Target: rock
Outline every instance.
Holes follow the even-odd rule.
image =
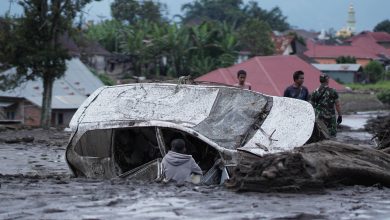
[[[8,144],[13,144],[22,142],[23,141],[19,138],[12,138],[8,139],[5,139],[4,142]]]
[[[26,136],[22,138],[22,141],[28,143],[30,143],[34,141],[34,137],[30,136]]]

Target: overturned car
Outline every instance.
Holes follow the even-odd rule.
[[[236,166],[240,150],[260,156],[265,154],[286,151],[305,144],[312,135],[315,119],[313,108],[306,102],[289,98],[269,96],[255,92],[232,87],[220,86],[164,84],[158,83],[152,84],[132,84],[103,87],[94,92],[79,108],[71,120],[70,125],[72,132],[66,153],[66,159],[69,166],[75,175],[96,178],[105,178],[124,177],[145,180],[151,180],[157,178],[161,175],[160,159],[170,150],[170,141],[175,138],[180,137],[186,141],[187,153],[191,154],[204,172],[202,183],[218,183],[229,177],[232,168]]]

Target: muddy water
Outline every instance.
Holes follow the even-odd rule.
[[[358,186],[340,187],[316,192],[302,193],[236,193],[219,186],[198,186],[190,185],[179,187],[169,184],[131,182],[126,180],[95,180],[79,178],[71,178],[64,156],[66,147],[34,142],[30,144],[0,144],[0,219],[202,219],[206,218],[215,219],[390,219],[390,189],[379,185],[370,187]],[[360,126],[349,126],[353,129],[338,134],[338,139],[344,141],[353,141],[364,144],[374,144],[371,140],[371,135],[362,131]],[[361,119],[364,125],[366,118],[372,117],[371,113],[360,114],[344,116],[345,125],[352,123],[359,124]]]

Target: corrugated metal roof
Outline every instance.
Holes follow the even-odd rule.
[[[361,67],[361,65],[359,64],[312,64],[313,66],[322,71],[354,71],[354,72],[358,71]]]
[[[74,89],[78,91],[81,94],[85,95],[89,95],[93,92],[98,88],[105,85],[79,60],[81,59],[73,59],[70,61],[68,61],[67,68],[67,70],[63,78],[64,81]]]
[[[223,68],[215,70],[194,80],[197,81],[201,81],[221,83],[229,85],[234,85],[237,81],[236,73],[243,68],[247,73],[247,82],[251,83],[252,87],[252,90],[266,94],[277,96],[282,96],[285,88],[293,83],[293,73],[298,70],[302,70],[305,74],[305,80],[304,84],[310,91],[314,91],[319,85],[319,77],[321,72],[313,66],[307,63],[295,55],[285,56],[280,55],[278,56],[271,56],[255,57],[244,62],[227,68]],[[345,87],[338,83],[332,79],[330,79],[330,86],[339,91],[346,91]]]
[[[77,109],[83,102],[87,97],[86,96],[76,95],[72,95],[70,96],[53,96],[52,99],[52,109]],[[34,104],[41,107],[42,97],[34,96],[36,97],[24,97],[28,100]]]
[[[2,102],[4,101],[0,102],[0,107],[8,107],[16,103],[14,102]]]
[[[74,59],[67,61],[67,69],[64,76],[54,82],[53,89],[53,97],[57,96],[68,97],[70,98],[73,97],[77,100],[84,96],[84,99],[94,91],[100,87],[105,85],[77,58]],[[28,81],[11,90],[5,91],[0,91],[0,96],[7,97],[12,97],[27,98],[35,100],[36,99],[41,101],[35,103],[39,106],[41,106],[42,95],[43,91],[43,84],[41,79],[37,79],[33,81]],[[70,105],[62,102],[58,102],[58,106],[56,103],[56,108],[69,108]],[[15,67],[4,72],[3,74],[13,74],[17,71]],[[55,98],[53,98],[53,109],[54,107]],[[79,106],[71,105],[76,108]]]

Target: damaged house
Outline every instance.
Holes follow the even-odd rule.
[[[90,94],[104,84],[94,75],[89,70],[77,57],[67,61],[67,69],[63,77],[55,81],[53,86],[52,109],[52,126],[67,126],[70,120],[77,109]],[[5,91],[0,91],[0,123],[7,124],[13,124],[11,123],[22,124],[28,126],[39,126],[40,124],[43,84],[40,78],[33,81],[28,81],[20,85],[13,89]],[[2,74],[14,74],[17,69],[13,68],[3,72]]]

